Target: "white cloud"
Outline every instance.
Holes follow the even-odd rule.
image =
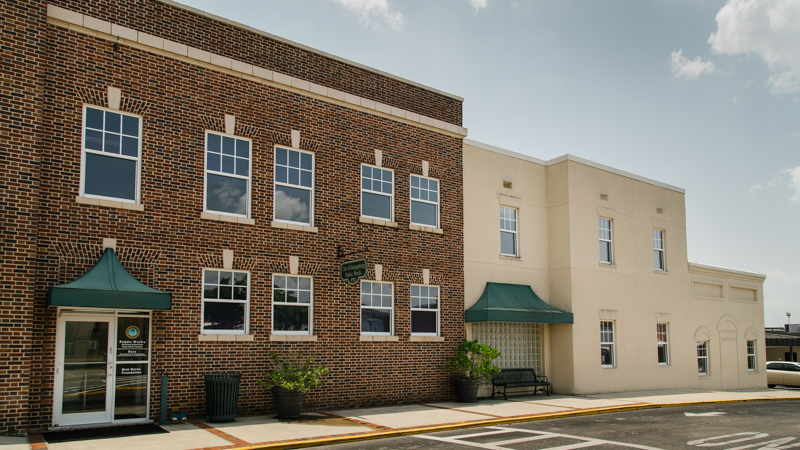
[[[792,180],[789,183],[789,187],[793,189],[794,191],[793,195],[790,198],[790,200],[796,203],[800,203],[800,166],[790,169],[785,169],[783,173],[788,173]]]
[[[737,105],[738,104],[738,100],[736,96],[734,96],[732,100],[733,105]]]
[[[476,13],[477,12],[486,8],[488,4],[488,0],[467,0],[467,1]],[[512,2],[512,7],[515,7],[513,0]]]
[[[703,74],[710,74],[716,72],[715,64],[711,61],[703,61],[699,56],[691,60],[682,55],[682,49],[671,53],[672,71],[674,78],[696,79]]]
[[[359,16],[359,20],[363,23],[378,28],[379,23],[383,23],[395,30],[402,30],[404,23],[404,18],[401,12],[393,11],[388,0],[333,0]]]
[[[796,0],[729,0],[717,14],[718,31],[710,35],[709,42],[715,52],[731,55],[746,54],[755,54],[761,57],[767,65],[771,73],[768,81],[774,93],[800,93],[800,25],[800,3]]]
[[[750,187],[749,191],[752,195],[760,190],[777,188],[782,186],[790,188],[790,195],[789,200],[795,203],[800,203],[800,166],[797,167],[784,169],[770,181],[763,184],[757,183]]]
[[[767,274],[767,279],[771,281],[777,281],[790,284],[800,284],[800,273],[796,274],[788,274],[778,270],[765,270],[761,272]]]
[[[758,191],[765,188],[762,185],[757,183],[758,184],[753,185],[749,190],[750,194],[753,194]]]

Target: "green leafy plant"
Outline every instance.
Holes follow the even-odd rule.
[[[314,364],[315,355],[304,357],[303,353],[299,351],[295,355],[282,358],[275,352],[268,354],[273,361],[273,369],[265,371],[263,379],[256,379],[257,383],[264,387],[269,388],[273,386],[301,393],[306,393],[310,390],[321,386],[325,383],[321,378],[330,373],[327,368]]]
[[[448,358],[445,365],[441,367],[441,369],[462,375],[472,381],[479,379],[500,371],[498,366],[491,364],[493,360],[500,356],[500,352],[497,348],[484,344],[479,343],[477,340],[469,341],[466,340],[454,349],[456,352],[455,356]]]

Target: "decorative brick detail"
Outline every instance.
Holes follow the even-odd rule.
[[[242,123],[237,121],[235,129],[235,135],[251,139],[255,139],[258,135],[260,128],[249,125],[242,124]]]
[[[298,274],[301,275],[314,276],[319,270],[322,264],[318,263],[300,263],[298,270]]]
[[[384,266],[382,273],[382,282],[398,282],[400,274],[397,271],[389,270]],[[374,267],[368,269],[364,279],[367,280],[376,280],[376,277]]]
[[[290,274],[290,269],[288,260],[284,261],[270,260],[268,263],[270,273]]]
[[[214,117],[208,114],[199,116],[201,121],[204,125],[204,129],[207,130],[221,133],[225,133],[225,129],[224,120],[219,117]]]
[[[101,90],[89,87],[79,86],[75,86],[75,93],[80,99],[82,103],[87,104],[104,107],[107,107],[106,92]]]
[[[142,116],[146,115],[149,109],[151,104],[148,102],[143,100],[131,98],[123,94],[121,98],[120,109],[121,111],[139,115]]]
[[[102,243],[61,242],[53,242],[54,252],[58,257],[59,263],[59,284],[66,284],[74,281],[85,273],[98,262],[103,253]],[[161,252],[155,249],[151,249],[124,247],[123,244],[118,244],[116,255],[122,266],[141,282],[154,288],[154,268]]]

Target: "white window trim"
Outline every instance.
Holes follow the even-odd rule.
[[[411,332],[410,335],[413,336],[440,336],[440,329],[441,293],[441,287],[437,285],[411,284],[411,286],[430,287],[435,287],[438,289],[437,306],[435,310],[428,308],[410,308],[411,312],[416,311],[428,312],[435,311],[436,313],[436,333],[427,333]],[[409,287],[409,300],[411,297],[410,293],[411,289]]]
[[[501,243],[502,241],[502,233],[509,233],[513,234],[514,238],[514,254],[502,253],[502,242],[501,245],[501,250],[500,255],[507,256],[518,257],[519,255],[519,211],[517,208],[501,205],[501,214],[504,209],[514,211],[514,222],[516,230],[504,230],[501,224]]]
[[[140,204],[142,158],[143,124],[144,120],[142,116],[108,108],[87,104],[83,104],[83,111],[81,131],[81,154],[80,195],[81,197],[101,199],[133,204]],[[91,108],[139,118],[138,158],[134,158],[120,154],[116,155],[94,150],[86,149],[86,116],[87,108]],[[136,161],[135,200],[89,194],[85,192],[86,156],[86,152],[104,156],[116,157],[122,159]]]
[[[661,248],[655,247],[656,241],[655,235],[653,238],[654,248],[654,252],[659,252],[660,256],[660,261],[663,268],[653,267],[657,271],[667,271],[666,265],[665,250],[665,231],[661,229],[654,229],[654,235],[656,231],[660,233]]]
[[[607,261],[600,260],[601,264],[613,265],[614,263],[613,233],[613,220],[609,218],[603,217],[598,218],[602,220],[607,220],[609,223],[609,234],[610,238],[608,239],[599,238],[599,242],[608,242],[609,252],[609,260]],[[600,224],[598,219],[598,238],[599,234]]]
[[[283,223],[295,224],[314,227],[314,220],[315,192],[316,163],[315,158],[315,153],[287,146],[279,145],[275,145],[273,148],[273,191],[272,199],[273,203],[273,221]],[[312,158],[311,188],[282,182],[278,182],[275,175],[276,171],[275,169],[277,164],[276,158],[277,148],[283,148],[290,151],[296,151],[302,153],[310,154]],[[275,198],[276,186],[283,186],[310,191],[309,202],[309,223],[303,222],[290,221],[276,218],[275,210],[276,206]]]
[[[313,335],[314,292],[314,282],[313,277],[302,275],[295,275],[280,273],[274,273],[271,278],[272,282],[271,293],[271,334],[280,335]],[[308,278],[310,279],[310,298],[311,300],[309,304],[281,302],[276,303],[274,299],[275,288],[274,287],[274,278],[276,275],[289,277]],[[276,304],[279,305],[286,305],[290,306],[295,305],[307,305],[309,309],[308,326],[308,331],[279,331],[274,329],[275,319],[274,321],[275,315],[274,308]]]
[[[250,271],[206,267],[201,270],[201,290],[200,294],[201,300],[200,335],[245,335],[249,334],[249,319],[252,275]],[[218,300],[204,298],[205,274],[207,270],[219,271],[220,272],[246,273],[248,275],[247,282],[247,300],[243,301],[239,300],[232,300],[228,303],[245,303],[244,320],[244,330],[204,330],[203,323],[205,316],[205,305],[206,301],[215,302],[221,302]]]
[[[394,221],[395,194],[396,175],[393,169],[366,164],[360,164],[359,179],[359,183],[361,195],[360,216],[366,218],[381,220],[392,222]],[[368,190],[363,188],[363,166],[385,170],[392,172],[392,193],[388,195],[382,192],[377,192],[373,190]],[[363,196],[364,192],[370,193],[376,195],[386,196],[390,197],[390,213],[388,218],[373,216],[363,214]]]
[[[432,228],[440,228],[441,197],[442,185],[441,180],[434,178],[415,174],[411,174],[409,178],[409,220],[411,225]],[[411,178],[416,177],[423,179],[434,180],[438,182],[437,197],[437,202],[433,202],[429,201],[411,198]],[[413,202],[432,204],[436,206],[436,225],[426,224],[415,222],[411,219],[411,206]]]
[[[705,360],[705,364],[706,372],[698,372],[698,376],[707,376],[710,374],[709,359],[709,341],[697,341],[697,344],[704,343],[705,355],[703,356],[697,355],[697,359],[698,361],[702,359]],[[698,366],[699,368],[699,363]]]
[[[616,368],[616,335],[616,328],[614,320],[602,320],[601,323],[601,352],[603,345],[611,345],[611,358],[612,364],[609,365],[601,363],[601,368]],[[611,342],[602,342],[602,336],[604,331],[602,328],[603,323],[611,323]]]
[[[757,369],[757,361],[756,356],[757,352],[756,347],[756,340],[746,340],[746,347],[748,367],[748,372],[755,372]],[[749,366],[749,361],[751,356],[753,359],[753,366],[751,369]],[[752,342],[753,344],[753,353],[750,353],[749,343]]]
[[[361,312],[364,308],[371,309],[389,310],[390,314],[390,332],[368,332],[360,331],[360,336],[394,336],[395,328],[394,329],[395,296],[395,286],[393,282],[387,282],[371,280],[361,280],[359,287],[359,330],[361,329]],[[365,308],[361,303],[361,286],[364,282],[386,284],[392,285],[392,304],[391,308],[370,306]]]
[[[667,366],[670,364],[669,345],[669,327],[668,323],[660,322],[657,325],[657,347],[664,347],[664,353],[666,357],[666,362],[658,362],[658,366]],[[658,328],[661,324],[664,326],[665,341],[660,341],[658,335],[659,331]]]
[[[252,140],[244,137],[228,134],[210,130],[205,130],[204,135],[205,140],[204,145],[204,178],[203,201],[203,209],[206,213],[237,217],[250,218],[251,214],[253,162],[253,144]],[[238,175],[221,172],[211,171],[208,168],[208,137],[209,133],[233,138],[239,140],[244,140],[250,142],[250,151],[248,177],[243,177]],[[212,210],[206,208],[207,204],[207,193],[208,189],[207,182],[207,175],[210,173],[220,176],[247,180],[247,195],[246,214],[243,215],[234,213]]]

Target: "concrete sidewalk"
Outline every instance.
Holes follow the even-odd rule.
[[[39,434],[24,438],[0,437],[0,450],[107,450],[111,449],[142,450],[166,449],[175,450],[188,450],[282,448],[295,448],[444,430],[470,426],[483,426],[586,414],[707,403],[784,400],[800,400],[800,390],[762,389],[734,391],[666,390],[603,394],[583,396],[539,395],[510,397],[508,401],[501,399],[481,399],[476,403],[458,403],[452,402],[304,413],[299,420],[278,420],[271,416],[251,416],[237,418],[233,423],[217,424],[201,421],[164,426],[169,433],[163,434],[48,444]]]

